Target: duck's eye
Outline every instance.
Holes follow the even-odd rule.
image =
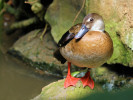
[[[92,18],[90,19],[91,23],[94,19]]]

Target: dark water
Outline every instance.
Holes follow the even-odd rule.
[[[39,74],[34,72],[36,71],[32,69],[32,68],[25,65],[22,62],[18,61],[12,57],[11,57],[8,55],[6,55],[0,54],[0,100],[29,100],[38,95],[41,91],[42,87],[43,87],[48,84],[59,79],[59,78],[48,75],[44,75],[42,76]]]

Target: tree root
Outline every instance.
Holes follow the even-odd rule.
[[[47,28],[48,24],[46,23],[43,31],[40,37],[41,40],[43,40],[43,36],[45,35]]]
[[[18,29],[19,28],[23,28],[35,23],[39,21],[38,20],[36,17],[34,17],[32,18],[18,22],[13,23],[10,27],[10,30]]]

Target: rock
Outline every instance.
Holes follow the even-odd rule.
[[[12,47],[8,52],[13,55],[17,57],[22,60],[28,64],[29,64],[34,67],[40,69],[44,71],[48,71],[49,73],[54,74],[60,76],[65,76],[67,72],[67,64],[62,64],[53,57],[53,53],[57,48],[56,44],[53,40],[52,36],[51,36],[50,32],[45,33],[45,35],[42,41],[41,42],[40,36],[42,32],[39,30],[34,30],[27,34],[22,37],[16,41]],[[72,71],[74,71],[78,69],[77,67],[73,66],[72,69]]]
[[[39,95],[34,98],[30,100],[42,100],[41,97],[41,95]]]
[[[36,100],[79,100],[79,99],[84,97],[87,96],[88,96],[95,93],[96,92],[102,92],[101,87],[99,85],[95,84],[95,88],[92,90],[88,87],[83,88],[82,83],[79,81],[76,85],[76,87],[72,87],[72,86],[65,89],[64,88],[64,79],[62,80],[60,80],[56,82],[54,82],[48,85],[43,88],[41,94],[40,94],[38,99],[33,99]]]
[[[82,5],[83,1],[84,0],[54,0],[50,6],[49,7],[46,13],[45,19],[49,22],[52,28],[51,31],[53,37],[56,42],[57,43],[63,34],[68,31],[71,27],[72,25],[73,27],[72,23],[76,15],[80,9]],[[75,24],[80,23],[82,22],[83,18],[85,15],[85,13],[83,12],[81,12],[75,23]]]
[[[130,98],[133,98],[132,92],[133,90],[133,88],[129,88],[131,89],[126,89],[123,91],[124,90],[117,92],[112,92],[114,93],[110,92],[106,92],[108,91],[100,92],[99,94],[99,92],[91,94],[92,95],[84,96],[83,98],[79,98],[75,100],[99,100],[97,99],[102,98],[104,100],[113,100],[111,99],[116,100],[126,100],[128,97],[129,99],[130,100]],[[42,96],[40,94],[37,98],[31,99],[34,100],[47,100],[40,97]],[[53,99],[47,99],[50,100],[59,100],[61,99],[55,99],[57,98]],[[61,100],[65,100],[63,99],[67,100],[64,98],[62,99]],[[67,99],[70,100],[72,99]]]
[[[95,85],[94,90],[92,90],[88,87],[83,88],[81,81],[78,81],[77,85],[76,83],[76,87],[72,87],[72,86],[65,89],[64,90],[63,84],[64,86],[64,79],[60,80],[56,82],[54,82],[48,85],[43,88],[41,93],[36,97],[33,99],[32,100],[64,100],[88,100],[88,98],[92,98],[90,99],[95,100],[97,99],[94,99],[96,95],[98,95],[97,100],[99,96],[100,97],[107,98],[108,96],[112,96],[112,91],[114,94],[118,93],[114,91],[116,91],[125,89],[130,88],[133,86],[133,79],[124,77],[124,75],[119,75],[116,73],[112,71],[111,71],[106,67],[100,67],[96,68],[92,68],[91,73],[91,75],[94,81],[95,81]],[[107,96],[105,97],[105,95],[109,95]],[[126,94],[130,93],[131,91]],[[126,93],[125,91],[124,93]],[[101,94],[102,96],[100,96]]]
[[[104,66],[96,68],[92,68],[91,71],[91,76],[95,82],[101,84],[101,86],[102,88],[108,90],[106,91],[118,90],[124,87],[127,87],[125,88],[133,86],[132,80],[133,79],[129,78],[133,76],[132,73],[133,69],[131,68],[127,68],[123,66],[117,65],[119,68],[120,69],[116,69],[115,70],[116,66],[112,66],[104,65]],[[131,71],[131,72],[129,71],[130,69]]]
[[[64,65],[60,64],[53,56],[53,52],[57,49],[57,47],[53,40],[52,39],[51,35],[49,34],[51,33],[46,33],[44,37],[43,41],[41,41],[40,36],[41,33],[43,33],[39,31],[41,30],[35,30],[31,32],[17,40],[16,42],[9,51],[9,53],[15,56],[16,56],[25,62],[26,62],[32,66],[37,68],[40,69],[50,72],[50,73],[62,75],[63,70],[64,68],[65,70]]]

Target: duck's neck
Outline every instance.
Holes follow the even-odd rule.
[[[105,28],[104,22],[101,20],[97,20],[93,25],[89,31],[97,31],[104,32]]]
[[[95,31],[104,32],[106,30],[88,30],[91,31]]]

